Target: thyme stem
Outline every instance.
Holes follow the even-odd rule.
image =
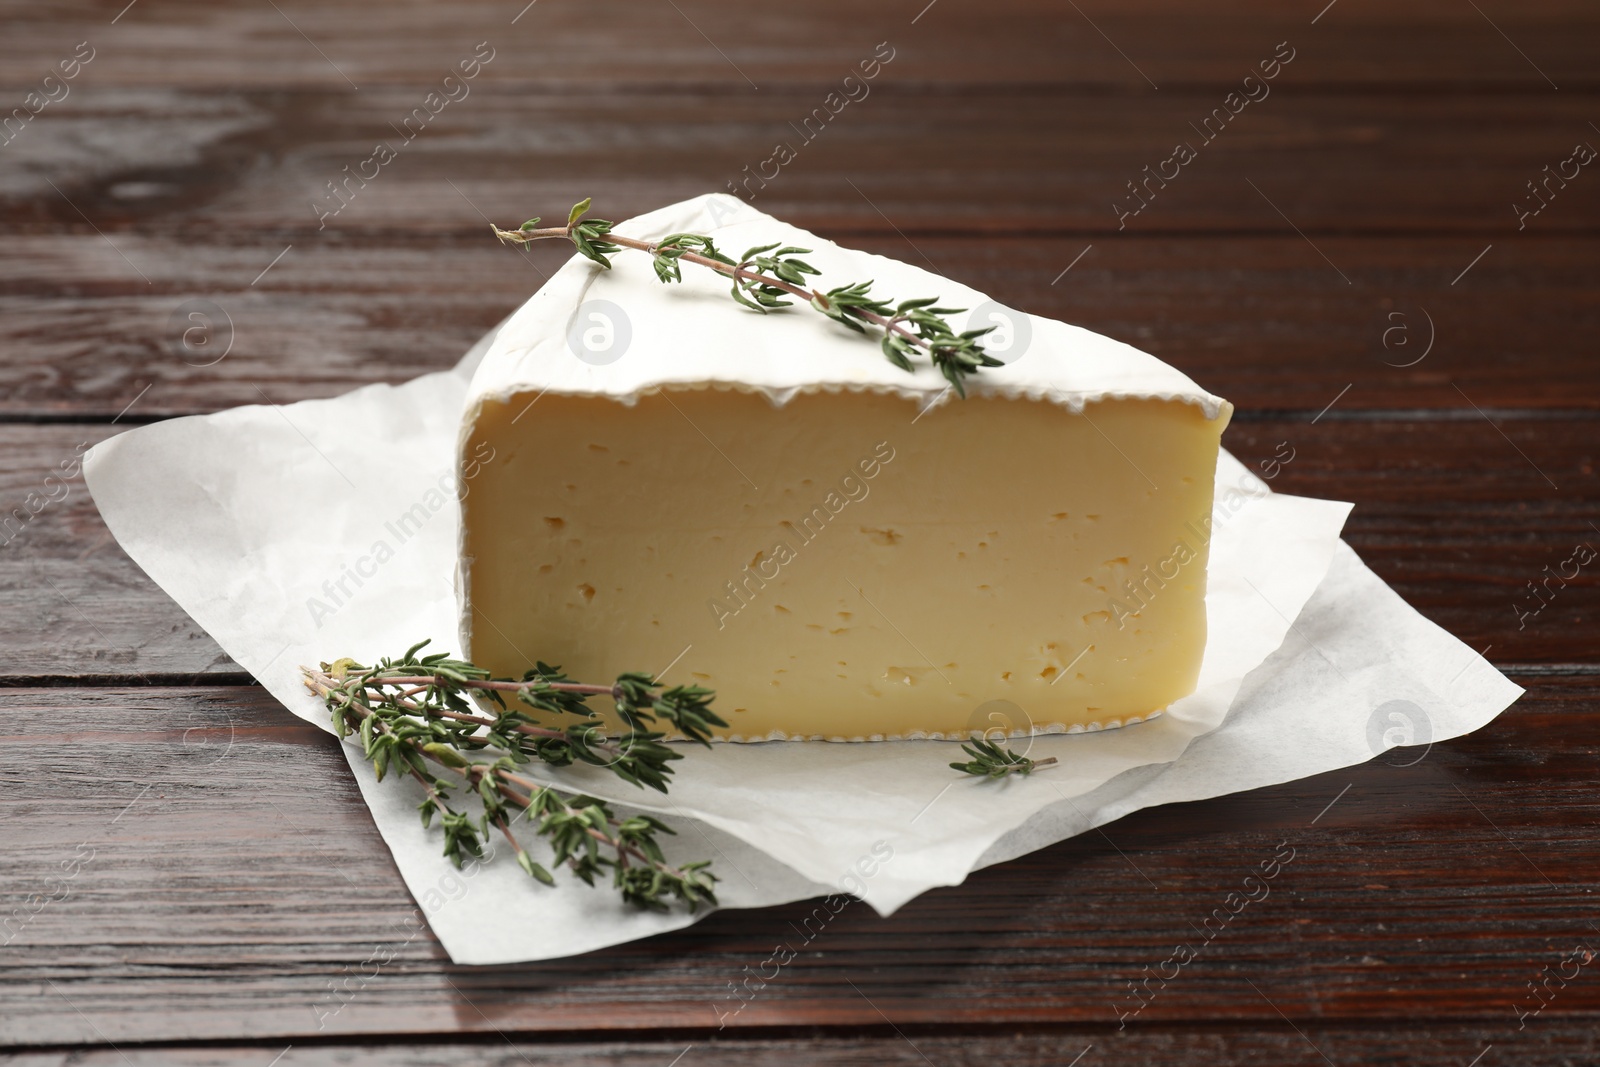
[[[795,257],[809,250],[772,244],[749,249],[737,263],[717,250],[711,238],[695,234],[676,234],[651,242],[614,233],[611,222],[599,218],[580,221],[591,203],[587,199],[571,209],[566,226],[540,228],[534,218],[513,231],[491,226],[500,241],[524,246],[538,240],[570,239],[581,254],[609,270],[611,254],[625,247],[652,255],[659,280],[666,283],[681,281],[681,261],[708,268],[732,279],[734,300],[759,312],[791,306],[782,296],[795,297],[852,330],[865,333],[862,322],[882,330],[881,347],[887,359],[905,371],[913,371],[912,356],[926,356],[963,398],[966,378],[986,367],[1001,366],[1001,361],[988,355],[977,341],[995,327],[956,333],[945,318],[961,309],[933,307],[938,298],[907,300],[894,306],[869,294],[872,282],[856,283],[824,291],[806,286],[805,277],[820,272]]]
[[[464,856],[482,857],[482,837],[493,827],[510,841],[520,866],[538,881],[553,885],[553,878],[512,835],[510,811],[527,814],[537,833],[549,840],[556,860],[590,885],[607,868],[625,901],[662,910],[671,896],[696,909],[702,902],[716,903],[709,863],[701,861],[676,866],[667,862],[655,835],[674,831],[649,815],[616,816],[605,802],[586,795],[567,794],[512,770],[518,764],[538,760],[558,766],[580,761],[606,767],[628,782],[664,791],[678,754],[660,743],[665,734],[652,728],[659,718],[689,739],[706,743],[710,727],[727,725],[709,711],[711,692],[693,686],[663,690],[645,674],[623,674],[612,687],[574,683],[542,662],[521,681],[491,678],[477,666],[438,654],[417,658],[420,643],[399,659],[368,668],[346,660],[302,670],[307,687],[323,699],[342,738],[356,732],[381,781],[389,768],[403,771],[422,785],[426,796],[419,808],[425,827],[438,815],[445,835],[445,855],[459,866]],[[624,728],[619,742],[604,741],[600,724],[584,701],[602,695],[612,698]],[[520,709],[507,709],[502,693],[510,692],[521,705],[550,714],[575,714],[580,720],[563,730],[536,724]],[[451,787],[464,786],[480,799],[483,814],[476,820],[449,805]],[[494,717],[472,713],[464,695],[479,692],[501,710]],[[505,753],[492,761],[468,758],[492,748]]]
[[[951,768],[973,776],[996,779],[1014,775],[1027,776],[1038,768],[1058,763],[1057,756],[1034,759],[1016,753],[1001,744],[974,736],[971,745],[962,745],[963,751],[972,758],[966,762],[950,762]]]
[[[827,301],[827,295],[815,289],[807,289],[772,276],[746,270],[735,264],[730,264],[693,252],[684,252],[678,258],[713,270],[735,279],[770,286],[808,302],[815,300]],[[534,240],[559,238],[568,239],[571,235],[571,227],[553,227],[526,231],[509,231],[493,228],[497,237],[519,243],[528,243]],[[864,309],[858,316],[925,349],[930,347],[928,343],[901,325],[902,319],[883,315]],[[607,231],[605,241],[655,255],[658,246],[653,243]]]
[[[466,688],[502,692],[518,692],[532,688],[530,681],[482,679],[471,678],[459,682],[439,675],[410,677],[383,677],[382,685],[411,685],[425,689],[432,686],[455,684]],[[562,682],[549,682],[547,687],[557,691],[588,695],[620,696],[620,687]]]

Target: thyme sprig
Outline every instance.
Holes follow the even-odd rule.
[[[1057,757],[1034,759],[1016,753],[994,742],[974,737],[970,745],[965,744],[961,747],[972,759],[967,762],[952,762],[949,767],[970,775],[995,779],[1003,778],[1013,774],[1027,776],[1037,768],[1057,763]]]
[[[564,865],[590,886],[609,869],[614,886],[628,903],[663,911],[672,897],[695,909],[702,903],[716,903],[708,860],[673,866],[666,861],[656,835],[674,830],[644,813],[620,819],[605,802],[590,796],[564,793],[517,772],[535,760],[559,767],[579,762],[605,767],[632,784],[666,793],[674,762],[683,756],[663,743],[663,724],[689,740],[709,745],[710,729],[727,724],[710,709],[712,691],[683,685],[664,690],[648,674],[624,673],[610,686],[577,683],[542,661],[519,680],[492,678],[487,670],[443,653],[418,656],[426,641],[368,668],[347,659],[302,669],[307,686],[324,700],[340,738],[356,734],[380,781],[392,770],[421,782],[426,794],[419,808],[425,828],[437,817],[444,833],[444,855],[459,867],[465,857],[480,857],[492,826],[508,840],[525,872],[547,885],[555,878],[520,845],[510,825],[524,814],[551,846],[556,866]],[[599,695],[611,699],[622,730],[612,739],[588,700]],[[482,807],[477,818],[449,803],[456,788],[476,795]],[[575,721],[558,728],[544,724],[548,716],[573,716]],[[487,715],[467,697],[478,695],[493,713]],[[546,714],[537,719],[523,708]]]
[[[823,291],[808,286],[807,278],[821,273],[798,256],[809,254],[809,249],[771,244],[749,248],[737,261],[718,250],[710,237],[686,233],[674,234],[653,243],[613,233],[611,220],[585,218],[592,201],[586,198],[570,210],[566,226],[539,228],[540,218],[532,218],[513,231],[492,227],[501,242],[525,245],[543,239],[570,239],[580,254],[609,270],[611,255],[625,248],[647,252],[653,257],[656,276],[664,283],[682,282],[681,263],[687,261],[731,277],[731,295],[739,304],[763,313],[793,305],[784,297],[795,297],[847,328],[865,334],[867,324],[881,329],[880,346],[886,358],[904,371],[914,371],[913,360],[925,355],[962,398],[966,397],[965,380],[983,368],[1001,366],[1003,362],[987,354],[978,340],[996,327],[956,332],[945,317],[965,309],[938,307],[938,298],[919,298],[894,303],[870,295],[872,282],[858,282]]]

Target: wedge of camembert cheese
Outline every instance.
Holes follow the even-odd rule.
[[[1149,354],[1077,327],[1011,310],[960,284],[901,262],[844,248],[776,220],[731,197],[713,194],[616,224],[617,234],[651,240],[682,231],[710,235],[726,255],[775,241],[810,249],[819,289],[865,280],[886,300],[939,296],[958,330],[996,325],[986,347],[1006,364],[969,377],[965,400],[923,359],[913,375],[887,362],[878,344],[801,305],[761,316],[732,302],[726,277],[685,263],[681,284],[661,285],[645,252],[621,251],[609,272],[576,255],[504,325],[473,377],[461,431],[460,623],[465,655],[499,675],[518,676],[541,659],[586,682],[604,682],[625,671],[655,672],[664,683],[712,687],[728,740],[882,740],[1098,729],[1146,720],[1194,690],[1206,641],[1205,595],[1215,464],[1231,406]]]

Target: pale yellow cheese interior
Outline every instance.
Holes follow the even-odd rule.
[[[477,462],[462,505],[471,659],[501,675],[517,676],[541,659],[584,681],[603,683],[628,670],[662,674],[664,683],[707,685],[732,737],[857,739],[961,735],[996,725],[1040,729],[1112,724],[1150,716],[1194,689],[1206,638],[1204,598],[1215,463],[1223,424],[1189,403],[1143,399],[1095,401],[1080,415],[1047,401],[955,398],[921,416],[914,400],[876,393],[807,393],[779,407],[761,393],[683,388],[644,396],[633,405],[598,396],[524,394],[485,403],[463,447]]]

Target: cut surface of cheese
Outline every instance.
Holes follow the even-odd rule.
[[[861,740],[1087,730],[1148,719],[1193,690],[1205,645],[1205,584],[1215,462],[1230,408],[1151,356],[1083,330],[998,307],[979,294],[904,264],[839,248],[718,195],[618,224],[617,232],[647,239],[681,231],[711,233],[728,253],[777,240],[811,249],[825,286],[871,278],[886,297],[933,296],[1001,322],[1013,347],[1006,366],[980,372],[960,400],[929,367],[910,375],[888,364],[875,344],[802,307],[762,317],[735,307],[717,275],[686,269],[682,286],[661,286],[643,253],[618,253],[612,273],[575,259],[507,324],[475,376],[462,431],[461,626],[467,656],[498,674],[517,676],[541,659],[586,682],[606,682],[622,671],[657,671],[664,682],[714,688],[725,740]],[[621,351],[599,349],[589,329]]]

